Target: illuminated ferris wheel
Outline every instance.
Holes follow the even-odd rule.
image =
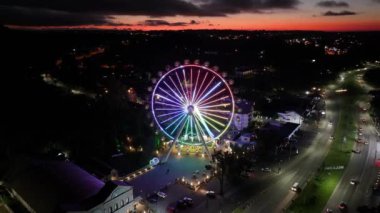
[[[209,153],[206,144],[211,142],[219,138],[225,133],[232,121],[234,110],[234,100],[232,92],[226,80],[214,70],[207,67],[195,64],[188,64],[175,67],[163,75],[157,82],[154,88],[151,103],[151,108],[155,121],[164,134],[174,141],[169,150],[166,160],[174,145],[178,143],[190,145],[203,145],[208,155]]]

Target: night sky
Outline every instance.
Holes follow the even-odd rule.
[[[0,5],[0,24],[15,28],[30,28],[34,29],[57,28],[83,28],[116,29],[161,30],[196,29],[224,29],[247,30],[313,30],[336,31],[380,30],[380,0],[339,0],[335,1],[311,0],[1,0]]]

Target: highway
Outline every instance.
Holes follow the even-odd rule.
[[[335,86],[331,85],[326,91],[327,97],[325,101],[326,103],[326,119],[321,120],[317,130],[313,126],[305,127],[311,131],[316,131],[315,137],[312,140],[311,145],[304,150],[300,155],[288,163],[284,168],[281,174],[274,178],[270,186],[260,193],[255,195],[250,201],[250,207],[245,209],[245,212],[282,212],[291,202],[296,197],[297,193],[290,190],[290,188],[295,182],[299,182],[301,188],[304,188],[307,182],[313,175],[321,165],[329,149],[331,142],[330,137],[334,131],[334,126],[337,122],[340,108],[339,109],[340,99],[335,97],[334,91]],[[333,125],[329,125],[327,121],[332,121]]]
[[[368,142],[368,146],[362,143],[356,143],[356,148],[362,151],[360,154],[352,154],[349,164],[345,170],[341,179],[326,205],[325,209],[329,208],[335,212],[340,210],[336,206],[343,201],[349,206],[345,212],[357,212],[357,207],[364,205],[366,205],[370,207],[378,205],[379,199],[372,195],[372,187],[376,178],[377,169],[375,166],[375,161],[380,153],[377,153],[377,141],[379,141],[376,130],[367,111],[358,109],[359,117],[357,124],[358,128],[362,127],[362,136],[357,136],[367,142]],[[364,109],[368,109],[370,97],[365,94],[362,100],[356,104]],[[369,85],[363,82],[362,75],[358,74],[358,82],[362,82],[361,85],[367,92],[372,89]],[[358,181],[357,185],[350,184],[350,179],[354,179]]]

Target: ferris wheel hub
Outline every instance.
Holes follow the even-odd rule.
[[[187,108],[188,114],[191,115],[193,114],[194,110],[195,109],[193,105],[189,105]]]

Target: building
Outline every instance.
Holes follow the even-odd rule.
[[[271,121],[267,123],[259,130],[268,134],[275,135],[282,140],[290,140],[299,129],[301,126],[302,125],[298,123],[284,122],[286,123],[275,121]]]
[[[294,111],[286,111],[284,112],[278,112],[278,118],[276,120],[281,122],[286,123],[302,124],[303,120],[303,117],[296,112]]]
[[[250,149],[254,149],[256,142],[254,140],[255,135],[251,133],[243,133],[235,140],[233,140],[229,141],[229,144],[235,147]]]
[[[7,183],[13,194],[30,212],[46,213],[59,212],[68,212],[72,213],[76,212],[107,213],[121,213],[136,212],[141,197],[134,198],[133,187],[121,181],[107,181],[105,183],[73,163],[65,161],[38,160],[34,159],[28,159],[17,163],[12,171],[8,174]]]
[[[236,108],[235,113],[233,119],[233,128],[239,131],[240,131],[248,127],[249,123],[251,120],[253,109],[253,105],[251,102],[244,100],[238,99],[235,104]]]

